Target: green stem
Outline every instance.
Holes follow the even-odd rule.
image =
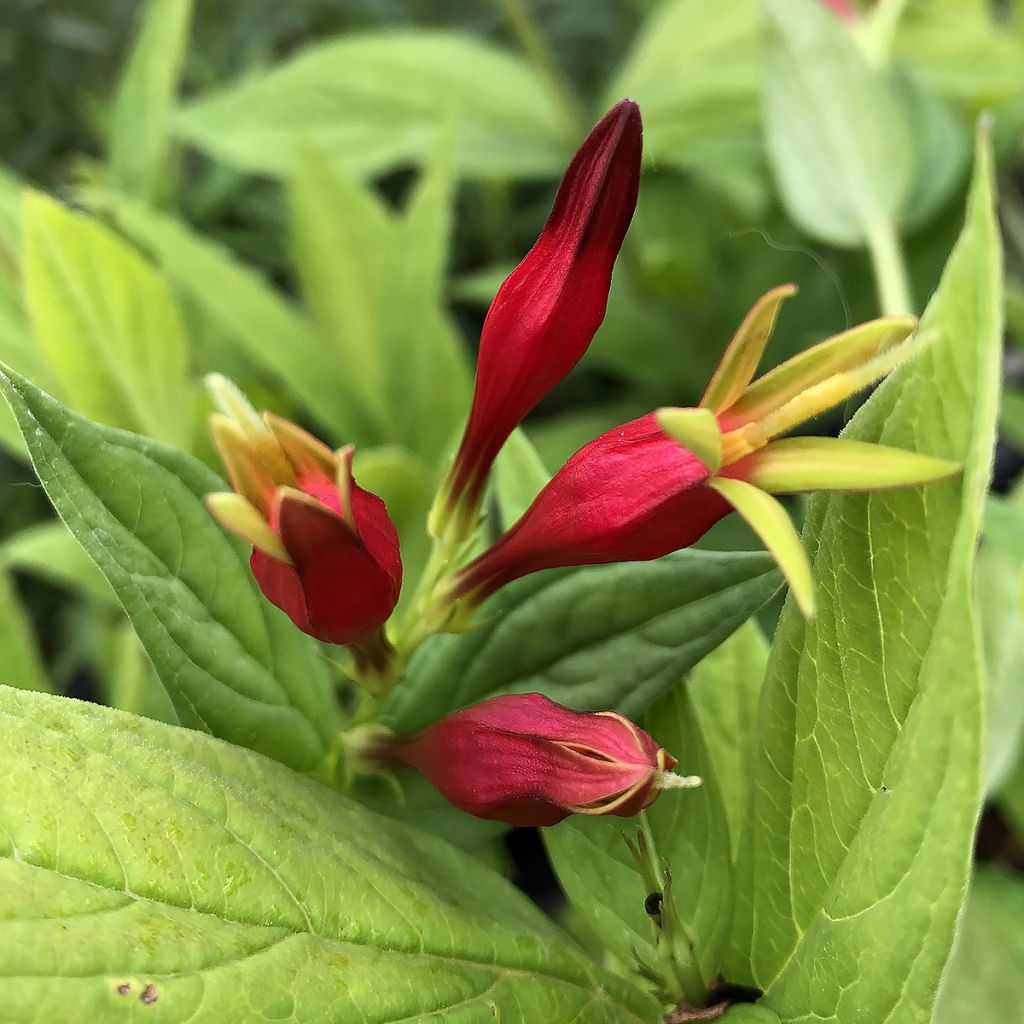
[[[564,117],[574,136],[581,135],[588,126],[586,118],[570,82],[564,73],[549,43],[536,23],[528,6],[523,0],[500,0],[501,7],[512,31],[534,66],[545,81],[561,108]]]
[[[881,311],[884,316],[898,316],[914,313],[914,307],[901,246],[892,219],[883,218],[867,224],[867,242],[873,266]]]

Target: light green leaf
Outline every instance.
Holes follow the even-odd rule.
[[[913,164],[912,150],[902,112],[888,82],[868,64],[850,32],[826,5],[813,0],[765,0],[770,30],[765,88],[765,122],[767,147],[783,201],[792,219],[810,235],[834,245],[855,247],[863,244],[879,224],[894,224],[910,187]]]
[[[208,492],[223,490],[223,482],[190,456],[152,441],[92,423],[68,411],[9,369],[0,376],[0,388],[15,414],[30,451],[35,471],[62,519],[100,569],[124,607],[172,700],[181,722],[264,752],[302,770],[315,770],[324,755],[338,721],[330,679],[316,644],[300,632],[258,592],[242,549],[215,524],[200,500]]]
[[[1001,430],[1005,433],[1009,442],[1020,451],[1024,452],[1024,388],[1019,387],[1007,386],[1004,391],[1000,419]]]
[[[937,1024],[964,1024],[975,1021],[991,1024],[1009,1024],[1019,1019],[1021,1007],[1024,1003],[1024,935],[1019,924],[1024,917],[1024,884],[1017,875],[1009,875],[992,868],[980,867],[972,881],[955,950],[940,992],[933,1021]]]
[[[105,227],[85,215],[74,213],[40,193],[29,193],[24,200],[24,279],[27,301],[37,342],[70,404],[85,415],[108,424],[134,430],[184,447],[192,428],[192,398],[187,379],[188,349],[179,311],[164,281],[137,253]]]
[[[646,154],[655,160],[691,169],[710,145],[758,126],[760,119],[761,49],[755,0],[728,0],[714,5],[698,0],[670,0],[652,6],[652,13],[640,31],[626,60],[606,91],[603,106],[608,107],[627,96],[636,100],[643,110]]]
[[[154,203],[165,178],[170,148],[170,132],[178,81],[185,52],[193,0],[150,0],[141,14],[139,30],[115,98],[109,153],[109,180],[113,188],[149,203]]]
[[[648,710],[641,724],[663,746],[680,759],[680,772],[702,776],[703,783],[697,790],[664,792],[646,812],[658,854],[671,864],[675,908],[695,936],[702,976],[710,982],[717,975],[728,934],[732,894],[731,879],[735,848],[746,807],[747,753],[753,740],[753,716],[767,653],[766,643],[752,620],[696,666],[690,675]],[[651,922],[643,907],[645,891],[622,837],[623,830],[633,831],[633,823],[613,819],[576,816],[543,833],[545,844],[567,897],[610,950],[627,966],[635,962],[634,950],[648,963],[654,960]]]
[[[815,619],[805,623],[790,604],[777,629],[759,711],[748,828],[741,849],[734,951],[726,965],[730,980],[751,982],[766,991],[765,1003],[786,1022],[928,1019],[952,941],[967,874],[981,794],[981,671],[978,632],[971,591],[973,563],[990,466],[1000,366],[1001,312],[999,238],[993,215],[991,152],[982,137],[965,227],[922,323],[939,337],[916,361],[893,374],[861,409],[846,432],[853,439],[886,443],[961,461],[964,477],[888,493],[816,496],[809,506],[804,536],[812,561],[819,610]]]
[[[440,130],[454,126],[457,167],[470,176],[557,174],[571,148],[568,129],[539,76],[518,57],[468,37],[439,31],[397,32],[355,34],[314,46],[274,68],[194,103],[179,114],[178,129],[185,138],[218,159],[247,170],[283,176],[290,172],[296,153],[309,143],[351,174],[369,175],[425,156],[435,144]]]
[[[985,697],[985,792],[990,793],[999,787],[1012,770],[1020,754],[1024,715],[1024,558],[1021,539],[1024,535],[1024,486],[1020,486],[1011,499],[990,498],[986,513],[985,542],[978,554],[975,576],[975,603],[980,626],[986,684]],[[1011,529],[1011,543],[1002,542],[1006,525]],[[1000,522],[996,510],[1004,514],[1009,523]]]
[[[734,631],[776,592],[780,581],[768,555],[752,552],[727,553],[687,550],[652,561],[542,572],[503,589],[479,614],[479,625],[463,635],[434,637],[420,650],[401,685],[394,689],[381,710],[386,723],[403,732],[417,729],[453,710],[498,693],[538,692],[577,710],[615,709],[636,718],[700,659]]]
[[[5,566],[0,565],[0,666],[0,684],[22,689],[46,692],[52,692],[52,687],[38,648],[32,623],[29,619],[15,588],[13,579]]]
[[[7,897],[0,929],[0,1001],[7,1021],[120,1019],[127,1013],[195,1024],[226,1024],[287,1019],[298,1024],[329,1020],[428,1021],[575,1021],[579,1024],[649,1024],[658,1007],[638,990],[600,969],[571,945],[539,911],[494,872],[442,842],[388,821],[262,757],[194,733],[78,702],[0,690],[0,772],[6,783],[0,818],[0,882]]]
[[[194,233],[182,222],[151,210],[132,199],[112,192],[88,191],[81,196],[91,206],[111,215],[121,230],[152,255],[175,288],[189,297],[203,314],[258,365],[273,374],[281,386],[340,441],[363,443],[371,438],[344,397],[349,389],[342,369],[307,318],[266,283],[255,271],[245,266],[222,247]]]
[[[58,520],[30,525],[9,537],[0,544],[0,563],[17,570],[28,572],[61,586],[75,590],[92,598],[109,604],[117,601],[105,578],[64,524]]]
[[[550,479],[550,474],[530,440],[522,428],[517,428],[510,436],[496,460],[494,482],[501,529],[506,530],[523,514]]]

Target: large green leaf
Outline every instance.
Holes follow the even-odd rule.
[[[14,411],[40,480],[65,523],[104,574],[129,616],[175,706],[180,722],[253,748],[306,771],[318,767],[338,721],[330,681],[317,647],[263,598],[251,576],[241,547],[218,527],[202,505],[201,496],[224,487],[221,481],[192,457],[148,439],[97,425],[68,411],[9,369],[0,375],[0,389]]]
[[[157,198],[166,174],[170,143],[170,131],[179,76],[185,52],[189,23],[192,12],[192,0],[150,0],[142,12],[139,31],[115,99],[109,149],[109,177],[112,187],[150,203]]]
[[[200,99],[180,113],[177,126],[183,136],[216,158],[248,170],[283,176],[290,172],[297,150],[311,142],[333,162],[353,173],[370,174],[430,153],[441,129],[454,125],[457,163],[462,172],[471,175],[545,175],[557,173],[572,145],[558,109],[538,75],[518,57],[454,32],[360,33],[317,45],[265,73],[250,77],[218,94]]]
[[[539,692],[578,710],[616,709],[637,717],[679,678],[766,602],[779,587],[779,576],[769,555],[751,552],[682,551],[652,562],[608,565],[539,573],[504,589],[480,613],[480,624],[464,635],[433,637],[413,659],[407,677],[384,704],[384,720],[400,731],[416,730],[448,712],[497,693]]]
[[[624,63],[605,92],[605,107],[627,96],[637,100],[643,111],[646,153],[660,163],[667,162],[690,168],[706,146],[758,126],[760,119],[761,45],[755,0],[729,0],[711,5],[701,0],[670,0],[653,6],[652,13],[640,31]]]
[[[991,868],[981,867],[972,882],[955,951],[948,968],[935,1010],[934,1024],[966,1024],[975,1020],[987,1024],[1012,1024],[1019,1019],[1024,1000],[1024,931],[1020,928],[1024,914],[1024,885],[1018,875],[1010,875]]]
[[[674,906],[695,936],[702,976],[710,983],[718,974],[729,929],[732,893],[731,884],[735,846],[746,809],[745,788],[749,766],[745,761],[753,742],[753,718],[767,653],[766,642],[752,620],[698,664],[691,674],[650,708],[641,723],[661,744],[680,759],[680,772],[702,776],[704,784],[695,791],[666,791],[646,813],[658,855],[671,864]],[[613,953],[626,965],[634,962],[634,950],[649,964],[654,960],[651,921],[645,911],[641,880],[621,835],[630,824],[614,819],[576,816],[544,832],[545,843],[557,875],[571,903]]]
[[[192,232],[185,224],[168,215],[159,214],[127,196],[92,189],[82,195],[86,203],[111,215],[119,228],[152,255],[174,287],[189,297],[205,317],[240,347],[257,366],[272,373],[283,388],[314,415],[320,424],[333,431],[338,441],[365,441],[370,437],[349,404],[342,399],[348,391],[343,369],[305,316],[249,268],[240,263],[224,248]]]
[[[805,531],[818,597],[818,616],[807,623],[789,603],[778,625],[759,712],[748,827],[741,850],[736,946],[726,976],[766,989],[765,1002],[787,1022],[928,1019],[952,940],[968,871],[981,792],[981,672],[978,629],[972,602],[972,569],[991,461],[1000,363],[1001,315],[999,236],[994,222],[991,152],[982,137],[964,229],[922,323],[937,339],[914,363],[893,374],[855,416],[846,436],[918,450],[963,462],[963,477],[937,484],[882,493],[817,496],[809,506]]]
[[[104,226],[85,215],[72,212],[47,196],[32,192],[24,200],[24,280],[28,306],[38,344],[70,404],[85,415],[110,425],[131,429],[179,445],[186,444],[192,427],[192,398],[187,379],[188,348],[179,311],[164,281],[137,253]]]
[[[765,87],[765,125],[768,150],[786,209],[806,233],[835,245],[858,246],[879,230],[891,229],[906,196],[912,177],[912,148],[902,112],[888,82],[867,61],[847,27],[825,5],[814,0],[765,0],[770,32]]]
[[[657,1007],[639,991],[597,967],[569,944],[543,915],[499,876],[441,841],[388,821],[264,758],[195,733],[70,700],[5,690],[0,691],[0,770],[6,790],[0,813],[0,882],[5,904],[0,930],[0,1000],[6,1021],[112,1021],[134,1016],[195,1024],[282,1020],[323,1021],[575,1021],[579,1024],[647,1024],[657,1018]]]
[[[0,563],[0,660],[0,684],[30,690],[50,692],[52,687],[40,654],[31,622],[25,611],[6,566]]]

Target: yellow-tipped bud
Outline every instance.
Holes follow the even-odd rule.
[[[285,563],[293,564],[278,535],[274,534],[267,522],[256,508],[241,495],[233,493],[216,493],[206,496],[205,502],[210,512],[226,529],[266,554]]]

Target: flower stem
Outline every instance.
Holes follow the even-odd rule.
[[[866,228],[867,242],[873,266],[881,311],[884,316],[897,316],[914,313],[914,308],[902,249],[891,218],[879,218],[868,223]]]
[[[586,127],[586,120],[579,102],[569,80],[562,70],[553,50],[538,26],[525,0],[500,0],[500,4],[510,28],[534,66],[545,81],[561,109],[566,123],[571,129],[574,136],[582,134]]]

